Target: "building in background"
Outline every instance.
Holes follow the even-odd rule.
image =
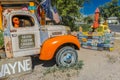
[[[120,24],[118,17],[111,17],[107,18],[108,25],[109,24],[116,24],[116,25]]]

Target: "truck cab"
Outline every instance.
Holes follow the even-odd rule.
[[[35,54],[39,54],[41,44],[40,37],[40,25],[39,25],[36,17],[34,17],[36,16],[30,13],[31,12],[18,10],[17,11],[13,10],[13,12],[11,9],[11,12],[5,13],[3,13],[4,19],[3,21],[5,21],[4,24],[6,24],[6,28],[5,26],[4,31],[5,46],[5,48],[6,46],[5,51],[10,53],[11,54],[10,52],[12,52],[12,56],[16,57],[23,56],[31,55]],[[14,25],[16,24],[12,21],[16,18],[20,19],[19,20],[19,27],[15,27]],[[7,44],[11,44],[11,46],[9,45]],[[7,56],[9,56],[8,54]],[[6,21],[5,20],[6,18]],[[10,51],[11,50],[13,51]]]

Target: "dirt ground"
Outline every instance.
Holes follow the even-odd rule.
[[[33,72],[29,74],[23,75],[18,77],[6,79],[9,80],[120,80],[120,39],[116,39],[118,40],[115,40],[115,44],[114,49],[112,52],[106,51],[100,51],[85,49],[81,48],[81,49],[79,52],[78,50],[79,60],[82,60],[84,64],[82,68],[83,69],[78,70],[72,69],[66,69],[64,70],[56,69],[56,65],[55,65],[54,61],[44,62],[45,61],[40,61],[37,59],[33,58],[33,63],[35,66],[33,68]]]

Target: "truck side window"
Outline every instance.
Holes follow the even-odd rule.
[[[12,24],[15,28],[22,27],[33,27],[34,25],[34,20],[31,16],[23,15],[16,15],[12,17]]]

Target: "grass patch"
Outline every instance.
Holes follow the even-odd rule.
[[[76,64],[69,67],[63,67],[57,66],[51,67],[45,70],[46,71],[42,74],[44,75],[51,74],[49,73],[54,73],[58,71],[62,72],[62,73],[72,70],[70,69],[74,70],[78,70],[82,69],[83,65],[84,65],[83,62],[84,61],[78,61]],[[66,73],[67,76],[70,76],[70,74]]]

